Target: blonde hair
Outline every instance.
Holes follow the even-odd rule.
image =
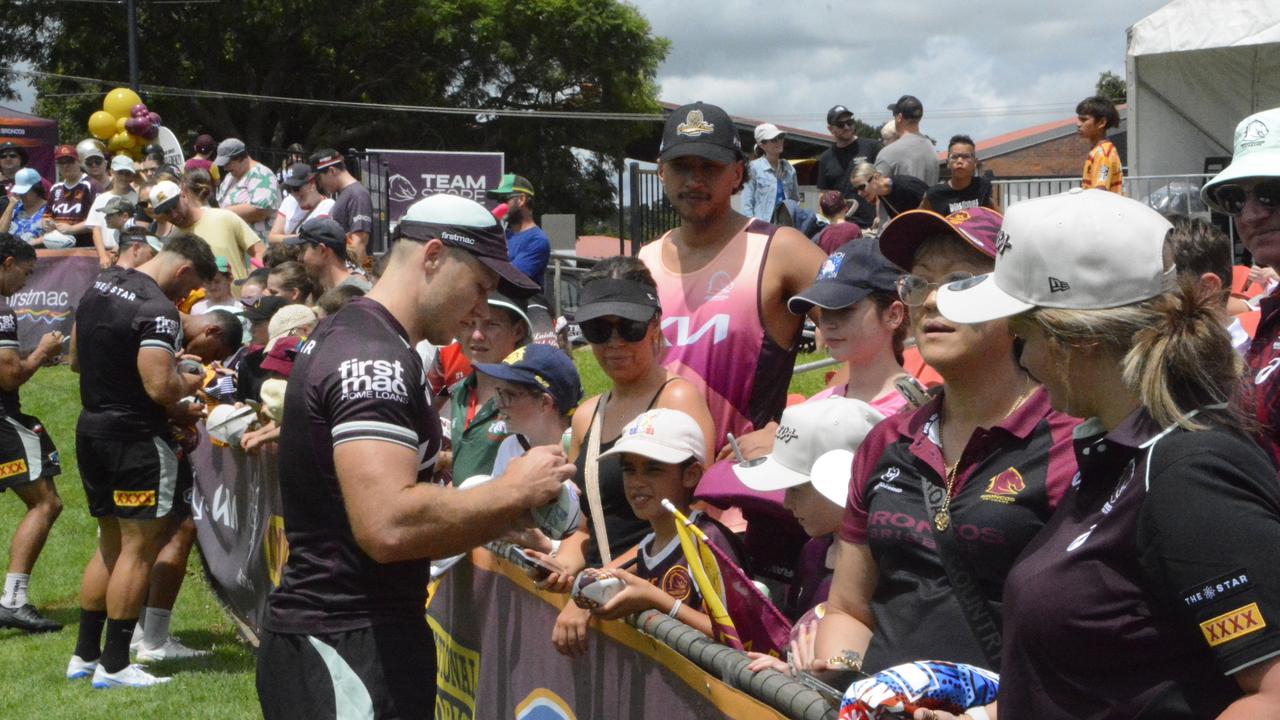
[[[1242,407],[1232,405],[1244,396],[1237,392],[1244,369],[1211,299],[1203,297],[1193,281],[1183,278],[1174,291],[1137,303],[1115,308],[1088,310],[1037,308],[1011,319],[1010,325],[1015,334],[1030,327],[1038,328],[1050,341],[1065,348],[1097,347],[1118,359],[1124,383],[1159,426],[1166,427],[1175,424],[1189,430],[1204,430],[1215,424],[1243,428],[1250,424]]]
[[[871,163],[864,160],[858,162],[851,173],[850,178],[851,182],[856,183],[858,179],[869,179],[877,173],[875,166]]]

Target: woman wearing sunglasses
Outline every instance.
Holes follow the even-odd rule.
[[[588,528],[565,539],[551,560],[566,571],[552,576],[545,585],[554,590],[567,593],[576,574],[587,566],[615,565],[625,560],[651,528],[648,522],[635,517],[623,489],[621,463],[616,455],[597,461],[597,457],[614,446],[626,424],[651,408],[671,408],[692,416],[703,430],[709,453],[715,428],[704,400],[692,384],[660,366],[663,345],[656,285],[646,267],[637,259],[623,256],[605,259],[585,275],[575,317],[599,365],[613,385],[606,393],[586,399],[574,414],[569,452],[579,468],[574,482],[579,485]],[[575,656],[585,652],[589,612],[568,602],[553,633],[553,641],[560,652]]]
[[[1007,237],[994,273],[940,289],[938,304],[944,315],[958,322],[985,322],[1006,318],[1023,343],[1021,362],[1044,386],[1055,409],[1086,419],[1074,432],[1079,472],[1052,518],[1015,564],[1006,583],[1004,651],[998,702],[984,709],[988,715],[1010,718],[1224,718],[1280,718],[1280,598],[1280,493],[1273,464],[1243,429],[1248,425],[1236,402],[1240,363],[1210,299],[1188,280],[1179,286],[1168,236],[1171,224],[1144,204],[1101,190],[1077,190],[1014,205],[1005,226]],[[949,717],[922,710],[917,718]]]
[[[1001,589],[1015,557],[1045,523],[1076,470],[1070,451],[1071,419],[1050,410],[1047,396],[1016,362],[1013,339],[1003,321],[965,326],[941,318],[935,303],[938,285],[991,271],[997,250],[1001,215],[982,207],[945,217],[924,209],[905,212],[887,226],[879,238],[882,254],[910,273],[899,280],[900,297],[909,309],[909,321],[922,357],[944,377],[943,391],[919,409],[886,419],[873,429],[855,455],[827,613],[819,625],[814,658],[800,662],[818,672],[858,669],[873,672],[904,662],[926,659],[948,660],[992,668],[998,666]]]
[[[865,201],[877,206],[877,215],[881,228],[889,220],[908,210],[915,209],[919,207],[929,186],[922,180],[911,175],[897,175],[889,176],[879,173],[873,164],[866,161],[857,163],[851,174],[850,180],[852,189]]]

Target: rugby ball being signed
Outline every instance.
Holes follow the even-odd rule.
[[[578,487],[569,480],[562,483],[560,492],[554,501],[546,505],[533,509],[531,513],[539,530],[552,540],[560,540],[573,533],[578,527],[581,521],[581,511]]]
[[[574,582],[571,591],[571,598],[578,607],[585,609],[594,609],[604,605],[622,590],[625,585],[623,581],[608,574],[604,571],[593,568],[588,568],[579,573]]]

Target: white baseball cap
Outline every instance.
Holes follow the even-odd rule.
[[[618,440],[610,450],[600,454],[600,458],[627,453],[634,454],[668,464],[679,464],[693,457],[700,463],[705,462],[705,438],[701,429],[693,418],[678,410],[659,408],[646,411],[627,424]]]
[[[135,165],[133,161],[130,157],[121,154],[114,157],[112,159],[110,168],[112,172],[126,171],[130,173],[136,173]]]
[[[763,123],[754,127],[754,141],[758,143],[770,140],[784,134],[775,124],[769,123]]]
[[[1248,116],[1237,125],[1234,136],[1234,150],[1231,163],[1202,187],[1201,196],[1205,203],[1218,210],[1223,210],[1216,198],[1216,192],[1222,185],[1245,178],[1274,177],[1280,176],[1280,108],[1274,108]]]
[[[154,213],[159,214],[168,212],[174,208],[178,202],[181,192],[177,184],[170,181],[162,181],[155,184],[150,190],[150,202]]]
[[[851,453],[858,448],[872,428],[884,418],[883,414],[861,400],[845,398],[830,398],[795,405],[785,408],[776,431],[773,452],[759,459],[733,465],[733,472],[745,486],[756,491],[764,492],[788,488],[811,482],[818,486],[814,474],[816,462],[830,452],[840,450]],[[832,475],[831,459],[822,467],[828,488],[842,484],[847,489],[851,468],[852,454],[847,464]],[[842,490],[837,504],[845,504]]]
[[[1166,238],[1172,227],[1168,220],[1145,204],[1104,190],[1076,188],[1067,192],[1014,204],[1009,208],[996,241],[995,272],[942,286],[938,291],[937,306],[944,318],[957,323],[980,323],[1015,315],[1037,307],[1069,309],[1103,309],[1123,306],[1146,300],[1172,289],[1177,276],[1172,261],[1166,262]]]

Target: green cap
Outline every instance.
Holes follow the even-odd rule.
[[[224,273],[230,272],[230,268],[228,260],[222,256],[215,256],[215,263],[218,271]]]
[[[498,187],[491,190],[487,191],[486,195],[494,198],[503,198],[518,193],[533,197],[535,193],[532,185],[528,179],[514,174],[504,174]]]

